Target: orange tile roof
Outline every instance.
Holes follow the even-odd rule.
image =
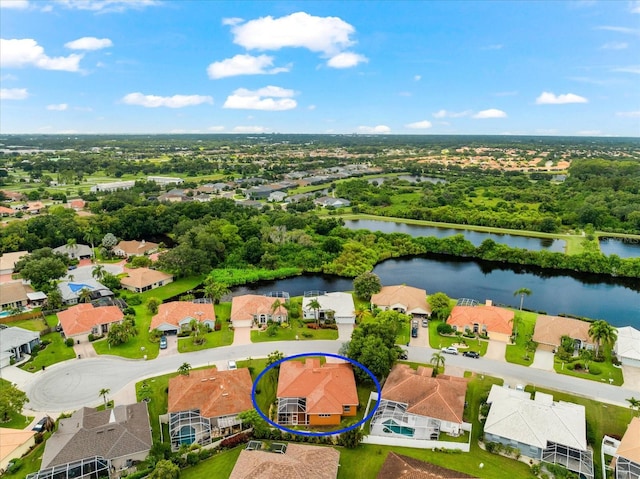
[[[11,215],[16,213],[16,211],[14,209],[2,206],[0,206],[0,214],[7,214]]]
[[[380,306],[391,306],[397,304],[403,304],[409,312],[418,309],[424,310],[426,313],[431,311],[426,299],[426,290],[405,285],[395,285],[382,287],[379,293],[373,295],[371,299],[371,303]]]
[[[359,403],[353,370],[351,364],[345,363],[326,363],[320,366],[320,359],[310,358],[303,363],[299,361],[284,361],[280,366],[277,393],[277,398],[306,398],[306,413],[311,414],[343,414],[343,405],[355,405]]]
[[[155,243],[151,242],[141,241],[131,240],[133,241],[121,241],[117,244],[115,249],[119,249],[123,251],[126,255],[142,255],[146,252],[157,249],[159,245]]]
[[[163,324],[170,324],[175,326],[179,326],[179,322],[186,318],[196,319],[201,322],[210,321],[215,321],[215,314],[213,304],[209,303],[196,303],[185,301],[175,301],[173,302],[163,303],[159,306],[157,314],[151,320],[150,331]]]
[[[192,370],[188,376],[180,375],[169,379],[168,412],[177,412],[195,409],[199,409],[201,416],[210,418],[236,414],[253,408],[251,397],[252,381],[248,368],[240,368],[235,370],[219,371],[215,368],[200,370]]]
[[[589,337],[588,331],[590,326],[588,322],[575,319],[555,316],[538,315],[536,319],[533,340],[539,343],[557,346],[561,345],[561,337],[566,335],[574,339],[579,339],[584,342],[592,344],[593,342]]]
[[[258,314],[279,315],[286,317],[288,313],[286,309],[281,305],[274,313],[272,307],[274,303],[278,298],[269,297],[261,295],[253,295],[251,294],[234,297],[232,299],[232,305],[230,318],[232,321],[237,320],[253,320],[254,315]]]
[[[168,274],[161,271],[154,270],[149,268],[144,268],[133,268],[125,270],[129,277],[122,278],[120,282],[124,285],[140,289],[158,282],[173,278],[173,275]]]
[[[84,208],[86,203],[85,202],[84,200],[80,199],[74,199],[69,202],[71,207],[74,208]]]
[[[634,462],[640,465],[640,417],[633,417],[618,447],[617,452],[618,455]]]
[[[515,313],[507,309],[494,306],[455,306],[447,320],[447,324],[458,326],[461,330],[466,326],[473,327],[473,324],[485,325],[489,333],[498,333],[511,335],[513,328],[511,321],[513,320]]]
[[[74,336],[80,334],[90,333],[93,327],[100,325],[113,323],[121,321],[124,316],[121,310],[116,306],[109,306],[95,307],[90,303],[79,304],[57,314],[59,321],[66,336]]]
[[[464,473],[459,472],[406,456],[397,454],[390,451],[381,469],[375,479],[472,479],[475,477]]]
[[[408,405],[407,412],[423,416],[430,417],[456,423],[462,423],[467,381],[466,379],[440,375],[435,378],[431,377],[432,368],[419,367],[416,371],[405,364],[397,364],[392,370],[386,380],[382,392],[382,398]]]

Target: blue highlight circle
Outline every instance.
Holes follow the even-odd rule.
[[[379,382],[373,373],[364,365],[350,358],[336,354],[328,353],[312,352],[314,353],[305,353],[289,356],[279,360],[270,365],[261,372],[253,383],[251,392],[252,400],[255,409],[264,420],[272,426],[283,431],[293,434],[305,436],[314,436],[318,437],[327,436],[331,436],[349,431],[357,428],[372,418],[379,406],[381,401],[381,387]],[[356,423],[346,428],[328,432],[315,432],[295,430],[285,427],[274,422],[265,415],[258,405],[256,399],[256,391],[258,383],[269,370],[280,365],[282,362],[297,358],[306,357],[321,356],[338,358],[349,362],[365,371],[372,379],[376,387],[378,396],[376,403],[368,415]]]

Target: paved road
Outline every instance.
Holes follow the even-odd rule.
[[[109,388],[112,396],[133,381],[175,371],[184,362],[189,362],[194,368],[230,359],[237,359],[265,357],[274,350],[279,350],[288,355],[310,352],[338,353],[342,341],[318,341],[269,342],[223,347],[184,354],[163,356],[149,361],[128,360],[111,356],[85,359],[77,359],[57,364],[27,377],[23,375],[18,386],[26,392],[30,401],[26,407],[31,410],[53,412],[70,411],[86,405],[93,406],[100,404],[99,389]],[[627,406],[626,399],[638,395],[640,391],[598,383],[485,358],[474,359],[461,356],[446,355],[446,364],[485,374],[504,378],[508,384],[530,384],[593,398],[603,402]],[[411,361],[428,363],[434,350],[430,348],[409,346],[407,350]]]

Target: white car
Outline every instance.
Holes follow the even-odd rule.
[[[456,355],[458,354],[458,350],[457,348],[453,346],[449,346],[449,347],[442,348],[441,351],[443,353]]]
[[[233,360],[229,360],[228,363],[228,370],[236,370],[237,368],[236,362]]]

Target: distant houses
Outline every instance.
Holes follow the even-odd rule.
[[[174,277],[170,274],[148,268],[140,267],[142,268],[134,268],[126,269],[127,276],[120,280],[122,287],[131,291],[138,293],[148,291],[173,282]]]
[[[280,299],[268,296],[250,294],[233,297],[230,317],[232,324],[235,328],[240,327],[250,327],[254,324],[259,325],[265,325],[270,321],[281,323],[287,321],[288,317],[288,310],[281,304]]]
[[[209,303],[195,303],[187,301],[174,301],[170,302],[159,304],[158,313],[151,319],[150,330],[157,329],[163,333],[172,334],[177,334],[183,331],[191,331],[191,322],[195,320],[197,322],[204,325],[213,331],[215,328],[215,323],[216,319],[213,304]]]
[[[29,255],[28,251],[19,251],[17,252],[9,252],[3,253],[0,257],[0,275],[9,275],[14,272],[15,264],[23,257]]]
[[[66,244],[59,247],[53,249],[54,254],[55,253],[63,254],[72,259],[87,259],[93,257],[93,252],[90,246],[82,244],[74,244],[72,245]]]
[[[64,333],[67,338],[73,338],[77,341],[84,341],[88,340],[90,334],[96,336],[100,336],[107,333],[112,325],[123,321],[124,315],[120,309],[116,306],[107,306],[95,307],[90,303],[82,303],[62,311],[57,314],[59,323]]]
[[[415,319],[422,319],[431,316],[431,309],[426,300],[426,290],[405,285],[395,285],[391,286],[383,286],[379,292],[371,296],[371,305],[385,311],[392,310],[412,316]]]
[[[157,251],[159,247],[159,245],[155,243],[143,240],[139,241],[134,240],[130,241],[126,241],[122,240],[113,248],[113,253],[118,256],[128,258],[128,257],[145,255],[153,253]]]
[[[452,310],[449,317],[446,322],[454,328],[454,330],[464,333],[474,333],[480,335],[488,335],[490,339],[508,343],[513,329],[513,320],[515,313],[511,310],[504,308],[493,306],[489,300],[485,305],[467,306],[456,305]]]

